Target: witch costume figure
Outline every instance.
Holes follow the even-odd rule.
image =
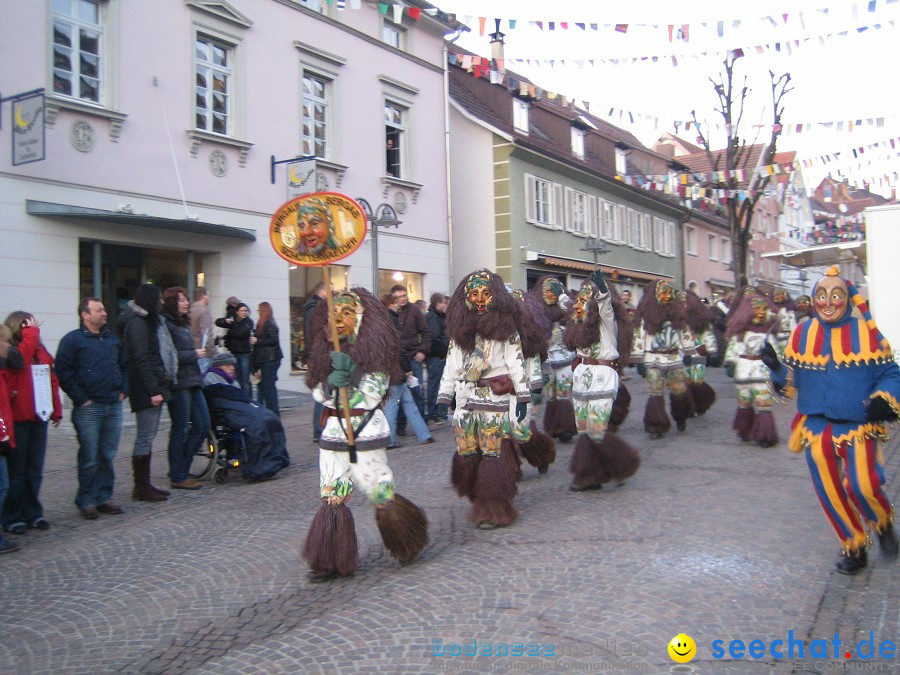
[[[574,416],[574,409],[571,397],[572,385],[572,370],[571,363],[575,353],[566,348],[562,339],[566,310],[571,306],[571,299],[562,283],[556,277],[546,276],[539,279],[529,293],[538,298],[543,306],[545,314],[551,326],[547,358],[545,362],[544,373],[549,376],[543,390],[543,399],[546,406],[544,416],[544,429],[547,434],[564,442],[570,441],[577,433]]]
[[[888,437],[888,423],[893,423],[900,412],[900,373],[889,344],[877,328],[866,303],[853,284],[841,278],[835,265],[816,284],[813,291],[814,317],[794,328],[781,363],[774,348],[766,347],[762,353],[763,362],[772,370],[773,383],[797,396],[797,413],[793,421],[789,447],[794,452],[804,452],[814,487],[824,512],[841,543],[841,555],[836,566],[839,573],[856,574],[867,565],[867,527],[876,532],[883,557],[896,559],[898,552],[898,540],[894,527],[894,511],[886,492],[882,444]],[[859,317],[851,311],[854,305],[859,312]]]
[[[774,332],[778,344],[776,348],[779,354],[783,353],[784,349],[793,330],[796,326],[795,305],[786,289],[778,287],[774,287],[770,292],[769,297],[770,303],[774,308],[777,314],[777,321]]]
[[[518,304],[519,316],[517,329],[521,339],[526,372],[529,378],[531,393],[527,418],[530,423],[524,424],[514,420],[512,435],[516,446],[528,463],[537,468],[540,474],[545,474],[556,457],[555,443],[552,437],[538,430],[535,418],[535,411],[542,402],[542,390],[544,382],[543,364],[546,360],[550,333],[550,324],[544,313],[542,304],[532,295],[517,289],[510,292]]]
[[[613,480],[623,481],[635,473],[640,465],[639,453],[608,428],[613,405],[619,386],[617,335],[617,323],[610,294],[601,271],[597,270],[582,285],[565,328],[564,338],[566,346],[576,352],[573,361],[573,394],[576,422],[579,435],[569,468],[574,476],[569,489],[575,492],[600,489],[603,483]]]
[[[684,300],[687,312],[687,322],[695,348],[695,354],[686,358],[690,392],[694,401],[697,415],[702,415],[712,407],[716,400],[715,390],[705,380],[708,358],[717,356],[718,347],[713,325],[716,319],[716,314],[710,306],[703,303],[695,292],[689,290],[684,292]]]
[[[769,370],[761,360],[762,347],[768,342],[778,351],[777,339],[773,334],[778,317],[765,297],[747,289],[730,313],[726,335],[728,339],[724,360],[726,373],[734,379],[738,405],[733,422],[733,427],[741,441],[753,441],[762,447],[770,447],[779,441],[772,411],[773,397],[771,389]]]
[[[517,325],[517,306],[499,276],[487,270],[479,270],[465,277],[455,290],[447,308],[446,331],[451,340],[437,399],[437,409],[444,411],[455,394],[456,406],[452,421],[452,428],[457,447],[452,463],[451,480],[459,495],[473,501],[472,520],[482,530],[510,525],[518,515],[512,501],[517,492],[515,462],[508,457],[513,453],[512,426],[528,426],[528,404],[531,400],[530,384]]]
[[[636,311],[635,318],[639,323],[634,353],[642,362],[649,393],[644,416],[644,427],[651,438],[659,438],[671,429],[671,423],[665,408],[664,391],[668,387],[672,415],[680,432],[686,429],[686,420],[695,415],[695,406],[687,386],[687,372],[683,362],[684,355],[693,356],[696,350],[687,325],[685,305],[677,301],[675,290],[668,280],[658,280],[652,288],[645,291]]]
[[[377,525],[384,543],[392,556],[404,564],[413,560],[427,544],[427,518],[419,507],[395,492],[394,477],[387,460],[386,447],[390,442],[390,430],[381,405],[392,383],[401,381],[404,376],[399,367],[400,343],[386,308],[364,288],[354,288],[334,295],[332,319],[340,339],[341,351],[330,350],[327,303],[320,303],[313,318],[307,385],[312,388],[314,399],[324,405],[322,429],[319,444],[320,506],[311,523],[302,553],[310,568],[308,581],[319,582],[353,574],[358,565],[357,541],[353,516],[347,505],[355,487],[359,487],[374,505]],[[347,425],[339,388],[346,388],[354,440],[352,447],[348,443]]]

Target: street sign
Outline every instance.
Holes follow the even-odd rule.
[[[12,165],[20,165],[45,159],[45,110],[43,93],[16,99],[12,101]]]
[[[270,225],[270,241],[276,253],[288,262],[301,266],[323,266],[349,256],[363,243],[367,230],[366,218],[362,208],[355,200],[343,194],[331,192],[316,192],[290,200],[281,206],[272,217]]]

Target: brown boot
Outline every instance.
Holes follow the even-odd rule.
[[[150,483],[150,455],[143,455],[141,456],[133,456],[132,459],[134,482],[134,487],[132,495],[132,500],[139,501],[158,502],[167,500],[167,496],[155,491],[153,487]]]

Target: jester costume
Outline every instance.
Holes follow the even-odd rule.
[[[601,272],[597,271],[583,283],[565,327],[564,339],[567,347],[575,352],[573,363],[573,396],[576,422],[579,435],[570,465],[573,474],[572,491],[600,489],[603,483],[613,480],[623,481],[637,471],[640,461],[638,453],[608,428],[614,401],[619,387],[617,324],[610,293]]]
[[[459,495],[467,497],[473,502],[472,520],[481,530],[510,525],[518,514],[512,502],[517,491],[515,462],[511,460],[513,427],[528,426],[528,404],[531,400],[531,384],[517,327],[517,306],[500,277],[486,270],[479,270],[465,277],[456,288],[447,308],[446,331],[451,340],[437,399],[437,408],[444,411],[455,394],[456,404],[452,426],[457,448],[451,468],[451,480]]]
[[[567,443],[577,433],[572,398],[572,369],[571,365],[574,353],[565,347],[563,340],[563,331],[566,310],[571,304],[571,299],[562,283],[555,277],[548,276],[540,278],[530,292],[540,300],[551,326],[547,358],[543,371],[549,378],[543,389],[543,398],[545,402],[544,429],[551,436]]]
[[[528,425],[513,421],[513,431],[512,436],[516,446],[528,463],[537,468],[540,474],[545,474],[556,457],[556,450],[553,438],[538,430],[535,418],[535,409],[542,403],[542,390],[544,382],[543,364],[546,360],[550,330],[550,324],[544,313],[541,303],[532,295],[517,289],[511,292],[519,310],[517,329],[521,339],[526,372],[528,373],[532,397],[528,410]],[[521,472],[517,462],[517,472]]]
[[[761,359],[762,347],[769,342],[777,351],[778,343],[774,333],[777,316],[767,299],[752,290],[746,290],[730,313],[726,335],[728,342],[724,358],[726,371],[734,380],[738,403],[732,426],[742,441],[754,441],[762,447],[769,447],[779,441],[772,411],[773,398],[770,382],[770,373]]]
[[[658,438],[670,430],[671,423],[665,408],[663,394],[666,386],[669,390],[671,411],[679,432],[686,429],[686,420],[695,415],[695,406],[687,386],[687,373],[683,361],[685,355],[691,356],[697,352],[686,322],[686,309],[683,303],[677,301],[675,290],[667,280],[658,280],[653,287],[645,292],[637,308],[635,317],[638,324],[633,355],[642,362],[649,393],[644,419],[644,426],[651,438]]]
[[[789,447],[794,452],[804,452],[816,492],[826,516],[841,542],[842,550],[837,565],[837,572],[853,575],[866,566],[867,526],[877,533],[882,553],[890,558],[898,555],[898,540],[893,526],[894,512],[885,492],[882,442],[887,439],[888,423],[896,420],[900,407],[900,373],[887,340],[882,336],[870,314],[866,303],[852,284],[840,278],[838,269],[833,267],[817,283],[813,292],[815,316],[795,328],[780,363],[774,348],[764,351],[764,360],[772,370],[775,384],[790,393],[796,390],[798,412],[793,421]],[[863,316],[853,315],[851,301]]]
[[[390,430],[381,406],[391,384],[404,379],[399,367],[400,342],[385,307],[364,288],[355,288],[335,294],[331,319],[339,335],[341,351],[331,351],[329,347],[328,303],[320,303],[313,318],[309,367],[306,382],[313,390],[313,398],[324,406],[319,449],[320,485],[320,506],[310,526],[302,553],[311,569],[307,579],[317,582],[350,575],[357,569],[357,542],[353,516],[346,504],[355,487],[359,487],[375,506],[376,522],[385,545],[393,557],[404,563],[412,561],[427,543],[427,520],[421,509],[395,491],[393,474],[388,464],[385,448],[390,442]],[[349,444],[345,408],[349,408],[354,444]],[[345,403],[341,394],[342,388],[348,395]]]
[[[703,415],[715,403],[716,395],[711,386],[705,382],[705,377],[708,360],[717,356],[718,347],[713,325],[716,319],[716,314],[710,306],[703,303],[697,294],[689,290],[682,293],[687,313],[687,322],[695,349],[695,353],[687,358],[687,370],[691,394],[695,404],[697,415]]]

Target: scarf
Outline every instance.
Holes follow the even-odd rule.
[[[178,355],[164,318],[160,316],[158,321],[157,334],[160,356],[164,365],[167,375],[173,386],[177,384],[178,360]]]

